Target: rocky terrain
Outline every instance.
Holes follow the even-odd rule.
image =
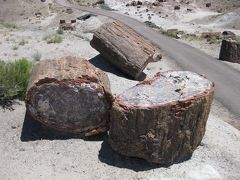
[[[239,171],[240,165],[239,143],[240,135],[239,131],[225,122],[232,122],[234,117],[222,105],[215,101],[208,121],[206,133],[201,144],[194,153],[190,160],[172,166],[168,168],[158,167],[141,160],[132,158],[126,158],[112,151],[108,143],[106,134],[90,138],[81,138],[74,135],[57,133],[47,129],[26,115],[25,103],[20,102],[14,106],[14,111],[0,109],[0,178],[5,179],[165,179],[236,179],[240,177]],[[74,56],[79,56],[88,60],[95,66],[106,72],[110,80],[112,91],[116,96],[139,82],[128,78],[107,62],[91,47],[89,43],[93,36],[93,32],[104,23],[112,20],[105,17],[91,15],[87,13],[66,8],[55,4],[53,0],[40,1],[28,0],[16,1],[0,0],[0,59],[4,61],[12,61],[24,57],[34,61],[56,58],[69,55]],[[187,33],[201,33],[207,31],[222,31],[228,29],[238,34],[240,30],[238,25],[239,7],[239,1],[216,1],[188,1],[174,1],[168,0],[161,5],[149,7],[153,0],[139,6],[125,6],[133,1],[118,0],[105,0],[106,4],[111,8],[136,18],[142,21],[150,21],[165,29],[177,28]],[[181,69],[164,53],[161,61],[149,63],[144,72],[148,78],[153,77],[158,72]],[[218,56],[220,44],[216,43],[211,44],[207,40],[189,39],[179,39],[199,48],[216,57]],[[69,31],[58,31],[59,20],[64,20],[74,29]],[[174,6],[180,5],[180,9],[174,11]],[[210,7],[205,7],[208,2],[212,2]],[[85,1],[79,1],[83,6]],[[239,68],[234,63],[230,65]],[[77,21],[70,24],[72,19]],[[228,21],[224,21],[226,17]]]
[[[221,33],[225,31],[229,31],[234,33],[238,36],[237,39],[239,42],[240,32],[240,1],[236,0],[203,0],[199,1],[193,0],[183,0],[179,1],[169,0],[151,0],[145,1],[113,0],[105,0],[106,4],[113,9],[128,16],[130,16],[146,23],[160,32],[177,39],[199,49],[212,56],[218,59],[220,51],[222,38]],[[240,65],[237,63],[233,63],[225,61],[223,62],[231,66],[237,70],[240,70]]]

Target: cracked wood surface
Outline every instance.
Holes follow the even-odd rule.
[[[95,31],[93,38],[90,43],[92,47],[101,53],[104,58],[115,66],[121,71],[135,79],[138,79],[144,69],[147,65],[152,59],[155,52],[155,47],[152,45],[140,35],[130,28],[122,23],[118,21],[113,22],[105,24]]]
[[[204,135],[207,120],[209,115],[214,93],[214,84],[202,76],[188,71],[170,71],[158,75],[152,80],[142,82],[132,88],[117,96],[116,100],[111,111],[109,138],[109,142],[114,150],[126,156],[142,158],[150,162],[158,163],[164,165],[169,165],[190,158],[193,152],[200,143]]]
[[[82,134],[86,136],[93,135],[108,130],[109,110],[112,103],[112,98],[109,81],[106,74],[92,65],[87,61],[80,58],[70,57],[65,57],[58,60],[47,60],[39,62],[34,66],[31,78],[29,83],[26,101],[27,110],[35,119],[48,126],[58,130],[63,131]]]

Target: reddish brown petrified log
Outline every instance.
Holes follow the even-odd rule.
[[[214,93],[214,84],[205,78],[197,74],[187,71],[170,71],[158,75],[152,80],[143,82],[117,96],[111,111],[110,121],[109,140],[110,144],[114,150],[126,156],[142,158],[150,162],[158,163],[164,165],[169,165],[183,160],[189,158],[200,143],[204,135],[207,121]]]
[[[88,61],[73,57],[65,57],[58,60],[49,60],[38,62],[34,67],[28,89],[26,100],[27,109],[35,119],[48,126],[58,130],[63,131],[82,134],[87,136],[106,131],[108,129],[109,113],[112,103],[112,97],[108,78],[103,72],[91,65]]]
[[[105,59],[114,65],[123,72],[128,75],[135,79],[138,79],[141,73],[147,65],[152,59],[155,52],[155,47],[147,41],[133,30],[127,26],[117,21],[113,21],[115,22],[105,24],[98,29],[94,34],[93,38],[90,43],[92,47],[99,51]]]

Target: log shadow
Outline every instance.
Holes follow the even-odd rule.
[[[58,140],[77,139],[82,139],[88,141],[102,141],[104,136],[107,133],[105,133],[90,137],[82,137],[84,136],[68,133],[60,132],[45,126],[33,118],[30,114],[31,113],[26,112],[24,121],[21,134],[20,140],[24,142],[40,140]]]
[[[126,75],[120,71],[111,64],[105,60],[103,56],[100,54],[96,56],[89,60],[89,62],[95,66],[96,67],[106,72],[107,72],[117,75],[117,76],[131,80],[133,80],[132,78]],[[142,81],[146,78],[146,74],[143,72],[142,72],[138,80],[141,81]]]
[[[108,135],[104,136],[104,140],[100,149],[98,157],[100,161],[107,164],[111,166],[114,166],[120,168],[125,168],[130,169],[136,172],[149,170],[163,167],[165,167],[157,164],[150,163],[142,159],[136,158],[132,158],[124,156],[114,151],[109,144],[107,140],[107,136]]]

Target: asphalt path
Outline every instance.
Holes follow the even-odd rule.
[[[148,27],[143,23],[136,20],[128,16],[117,13],[113,11],[109,11],[102,9],[72,5],[68,1],[64,0],[54,0],[59,4],[63,6],[78,10],[90,12],[97,15],[101,15],[109,17],[122,22],[127,25],[159,47],[164,53],[173,60],[184,70],[188,70],[196,72],[204,75],[209,79],[215,82],[216,87],[216,91],[215,96],[216,100],[223,104],[231,113],[233,113],[237,120],[236,125],[239,126],[240,122],[240,72],[231,67],[224,63],[216,59],[197,49],[173,39],[163,35],[153,29]]]

